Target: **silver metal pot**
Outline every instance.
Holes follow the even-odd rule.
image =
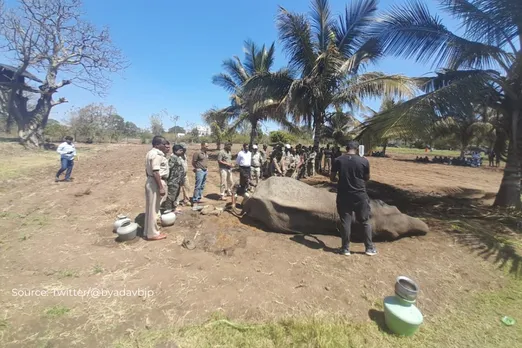
[[[409,278],[403,276],[399,276],[396,280],[395,287],[395,294],[405,300],[410,301],[415,301],[417,297],[419,291],[419,287],[414,281]]]
[[[127,216],[123,215],[118,215],[116,220],[113,225],[113,232],[117,233],[116,232],[120,226],[121,227],[124,223],[128,222],[132,222],[131,221]]]
[[[129,221],[124,223],[117,229],[117,233],[119,237],[119,240],[124,241],[126,241],[133,240],[137,235],[138,224]]]

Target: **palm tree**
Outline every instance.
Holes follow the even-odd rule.
[[[226,108],[222,109],[213,108],[204,112],[202,115],[203,120],[211,127],[212,135],[216,142],[217,149],[220,150],[221,148],[221,144],[226,137],[230,134],[233,129],[229,126],[229,122],[233,117],[233,113],[228,111]]]
[[[348,112],[343,112],[342,107],[336,107],[336,111],[327,116],[322,135],[324,138],[331,139],[338,145],[344,145],[350,136],[350,132],[354,131],[359,125],[359,122],[355,118],[352,113]]]
[[[414,93],[409,83],[409,79],[401,75],[387,76],[381,73],[375,72],[359,74],[367,65],[379,59],[382,55],[381,45],[377,39],[370,37],[367,33],[374,20],[377,9],[377,0],[354,0],[349,8],[348,5],[343,14],[336,20],[331,11],[328,0],[312,0],[310,16],[289,12],[281,6],[277,19],[279,38],[289,59],[290,68],[298,73],[299,78],[291,79],[273,74],[261,74],[249,82],[249,91],[260,91],[262,96],[267,90],[281,98],[286,104],[287,110],[293,117],[295,122],[303,122],[315,128],[314,145],[318,147],[323,133],[322,128],[326,120],[328,109],[335,105],[346,105],[354,110],[362,105],[361,98],[379,95],[410,95]]]
[[[477,99],[489,100],[489,105],[502,112],[509,139],[508,157],[503,179],[494,205],[521,207],[520,192],[522,141],[522,123],[520,119],[522,108],[522,38],[520,34],[522,27],[522,2],[518,0],[439,0],[442,9],[462,22],[463,36],[458,36],[445,27],[438,16],[432,15],[424,4],[415,1],[401,6],[393,6],[373,27],[373,34],[384,44],[384,52],[406,58],[414,58],[417,62],[432,63],[435,68],[444,68],[436,76],[419,80],[421,88],[426,93],[404,103],[392,111],[386,112],[373,119],[369,126],[378,133],[383,134],[393,128],[400,130],[425,128],[440,120],[440,115],[448,115],[448,111],[465,115]]]
[[[243,63],[237,56],[226,60],[222,64],[226,73],[221,73],[213,77],[213,83],[222,87],[230,93],[231,106],[225,109],[226,112],[234,115],[236,122],[230,127],[234,129],[243,122],[249,122],[251,127],[250,141],[250,145],[252,145],[258,134],[259,123],[264,121],[271,120],[286,126],[291,127],[291,123],[287,121],[284,108],[280,107],[281,101],[273,97],[270,93],[258,93],[254,99],[253,95],[245,92],[245,86],[248,81],[261,74],[270,74],[274,63],[275,43],[266,49],[265,45],[259,47],[251,41],[247,40],[244,47],[245,55]],[[284,68],[276,72],[279,76],[291,79],[291,75],[289,71]]]
[[[470,110],[470,112],[463,114],[458,114],[448,117],[443,118],[435,123],[429,131],[431,138],[440,137],[450,137],[455,139],[460,145],[460,157],[464,157],[466,150],[474,138],[482,135],[483,136],[494,129],[494,125],[484,120],[482,115],[475,113],[475,110]]]

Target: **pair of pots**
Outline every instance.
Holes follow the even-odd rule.
[[[127,216],[123,215],[118,215],[117,219],[113,225],[113,232],[117,233],[120,241],[128,241],[133,239],[137,237],[138,224],[131,221]]]

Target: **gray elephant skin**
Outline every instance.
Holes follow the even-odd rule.
[[[286,233],[321,234],[329,234],[338,235],[338,229],[340,225],[336,207],[336,194],[324,189],[313,187],[307,184],[291,178],[281,177],[272,177],[259,183],[253,195],[243,203],[243,213],[266,226],[267,230],[275,232]],[[400,212],[395,206],[391,206],[379,200],[370,200],[371,209],[372,211],[370,221],[373,231],[374,239],[379,240],[395,240],[405,236],[424,235],[429,232],[429,228],[423,221]],[[357,240],[361,230],[361,225],[355,222],[352,226],[352,240]]]

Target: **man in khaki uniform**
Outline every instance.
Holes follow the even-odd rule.
[[[232,195],[232,188],[233,184],[232,173],[231,169],[233,165],[232,160],[232,155],[231,151],[232,143],[226,143],[223,150],[220,151],[217,158],[220,174],[220,183],[221,185],[220,190],[221,200],[226,200],[225,195]]]
[[[167,238],[166,234],[160,233],[158,228],[157,221],[159,214],[161,202],[166,193],[166,183],[163,178],[167,178],[169,174],[169,167],[168,160],[165,156],[169,149],[166,140],[160,136],[155,136],[152,141],[153,148],[147,153],[145,162],[147,178],[145,188],[146,204],[144,233],[144,238],[148,240],[159,240]]]
[[[264,160],[262,155],[258,150],[258,146],[253,144],[252,148],[251,167],[251,179],[254,185],[256,186],[258,185],[261,178],[261,169],[264,163]]]

